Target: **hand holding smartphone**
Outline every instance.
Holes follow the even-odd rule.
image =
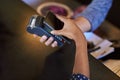
[[[53,37],[55,41],[57,41],[59,47],[63,46],[65,43],[69,43],[70,45],[70,42],[68,38],[61,36],[51,34],[51,31],[54,30],[59,30],[63,28],[64,23],[62,22],[58,19],[56,17],[52,12],[48,12],[48,15],[47,13],[46,17],[35,15],[37,16],[32,16],[29,23],[27,27],[27,31],[32,34],[35,34],[41,37],[44,35],[46,35],[49,39],[49,37]]]

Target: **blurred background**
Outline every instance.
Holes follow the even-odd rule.
[[[110,52],[109,50],[110,55],[109,53],[107,56],[103,57],[100,59],[104,65],[105,64],[108,67],[114,72],[120,76],[120,68],[118,68],[120,65],[119,61],[120,63],[120,35],[119,37],[120,33],[120,0],[113,0],[113,4],[107,16],[105,21],[102,24],[96,31],[93,32],[96,33],[100,38],[110,40],[108,41],[112,42],[112,46],[114,47],[114,51],[113,48]],[[67,3],[67,6],[71,8],[71,12],[73,11],[74,13],[75,9],[75,8],[79,8],[79,6],[84,5],[88,5],[90,4],[92,0],[77,0],[73,2],[71,1],[68,2],[70,3]],[[39,4],[41,7],[41,4],[45,2],[45,0],[23,0],[24,3],[25,1],[25,3],[33,8],[39,13],[37,9],[39,8]],[[72,7],[72,4],[76,4],[76,6]],[[95,53],[92,55],[97,58]],[[89,37],[90,34],[87,34],[89,35],[85,35]],[[91,37],[95,39],[97,38],[95,37]],[[54,1],[53,2],[56,0],[50,0],[50,1]],[[114,62],[114,66],[112,65]],[[60,0],[57,1],[61,2]],[[97,55],[98,57],[98,52]],[[48,2],[49,0],[47,0]],[[65,1],[67,2],[67,0]],[[83,7],[82,9],[84,9]],[[93,34],[92,36],[94,36]],[[99,57],[101,57],[100,55]]]
[[[27,33],[26,28],[27,25],[30,18],[33,14],[42,14],[39,12],[41,8],[42,9],[48,9],[46,8],[42,8],[46,5],[56,5],[56,2],[57,1],[57,5],[59,5],[59,7],[63,7],[65,8],[61,10],[64,12],[65,10],[68,11],[67,15],[68,17],[72,15],[75,10],[82,5],[86,5],[90,4],[91,0],[22,0],[21,1],[15,0],[1,0],[0,5],[0,18],[1,16],[0,23],[0,80],[35,80],[42,68],[43,68],[41,64],[43,64],[46,56],[47,56],[54,51],[51,47],[47,47],[39,42],[38,39],[34,39],[32,35]],[[120,15],[119,17],[120,11],[120,0],[113,0],[113,5],[110,10],[107,16],[105,21],[101,24],[99,28],[91,34],[92,36],[87,36],[91,38],[92,38],[93,42],[95,40],[99,40],[103,42],[103,46],[105,46],[106,45],[105,40],[110,44],[109,48],[112,49],[109,53],[97,54],[92,54],[97,60],[101,62],[116,74],[120,77],[120,21]],[[68,54],[59,54],[60,57],[56,57],[58,61],[62,58],[61,57],[65,56],[63,60],[64,60],[71,66],[72,61],[70,57],[70,59],[66,59],[66,56],[70,55]],[[92,76],[92,80],[96,80],[95,78],[99,76],[101,76],[100,75],[93,72]],[[95,65],[92,65],[95,63],[91,63],[92,69],[94,71],[98,70]],[[80,9],[81,12],[85,7],[85,6]],[[45,3],[49,1],[53,3]],[[39,52],[43,53],[44,54],[39,54]],[[53,58],[56,56],[52,56]],[[65,2],[66,4],[62,3]],[[63,67],[67,68],[66,66]],[[59,67],[59,66],[60,65],[56,66]]]

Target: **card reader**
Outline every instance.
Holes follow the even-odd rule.
[[[27,31],[32,34],[35,34],[41,37],[41,36],[46,35],[49,39],[49,37],[53,37],[55,41],[57,41],[59,47],[60,47],[62,46],[66,43],[70,44],[71,43],[68,38],[67,38],[63,36],[54,35],[50,33],[52,30],[56,29],[57,30],[62,29],[63,25],[62,21],[61,23],[59,19],[57,19],[55,15],[51,12],[49,12],[46,17],[35,15],[32,16],[27,27]],[[61,25],[61,29],[60,27]]]

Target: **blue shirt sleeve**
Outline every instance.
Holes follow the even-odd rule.
[[[112,4],[112,0],[93,0],[83,12],[75,16],[75,17],[82,16],[86,18],[86,20],[87,18],[90,23],[91,25],[91,30],[89,31],[93,31],[97,29],[104,20],[105,19],[108,12]]]

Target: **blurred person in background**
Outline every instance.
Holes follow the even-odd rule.
[[[112,4],[112,0],[92,0],[92,2],[88,5],[84,5],[79,8],[77,8],[74,15],[72,21],[73,19],[73,21],[79,28],[82,32],[92,31],[96,30],[105,19],[110,8],[111,8]],[[40,40],[40,42],[44,43],[42,42],[44,42],[46,46],[52,45],[50,46],[55,47],[57,46],[57,42],[55,41],[54,40],[52,37],[48,38],[45,34]]]

